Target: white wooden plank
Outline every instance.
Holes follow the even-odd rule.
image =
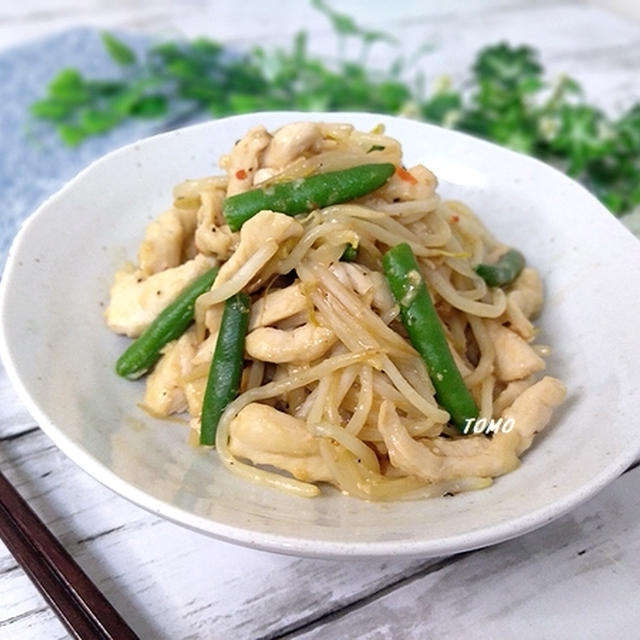
[[[591,4],[598,6],[617,13],[626,18],[630,18],[640,25],[640,4],[635,0],[590,0]]]
[[[23,432],[36,426],[34,421],[22,404],[17,398],[14,389],[5,373],[4,368],[0,362],[0,439],[5,438],[9,438]]]
[[[116,29],[132,29],[161,37],[188,37],[207,35],[223,41],[258,43],[264,38],[274,39],[281,44],[289,44],[292,34],[303,28],[312,32],[330,34],[332,29],[327,19],[308,3],[297,0],[281,0],[277,3],[256,2],[252,0],[240,3],[230,0],[221,0],[214,3],[197,0],[186,0],[180,3],[158,0],[151,3],[137,2],[106,2],[102,0],[68,0],[54,5],[46,0],[28,0],[23,3],[4,3],[0,8],[0,46],[7,46],[53,32],[80,25]],[[327,3],[337,10],[353,17],[365,26],[393,31],[416,22],[439,21],[454,22],[461,16],[486,16],[492,14],[508,13],[533,5],[529,0],[486,0],[470,3],[466,0],[452,0],[446,3],[435,0],[405,0],[400,7],[385,0],[341,0]],[[564,0],[561,5],[580,7],[583,3],[578,0]],[[542,0],[536,3],[540,7],[553,7],[555,0]]]
[[[639,501],[632,488],[640,478],[638,469],[618,481],[589,504],[543,530],[493,548],[440,564],[403,561],[349,563],[288,558],[224,544],[165,522],[120,499],[79,470],[38,431],[27,433],[35,425],[14,395],[4,375],[0,374],[0,464],[51,528],[144,639],[274,636],[285,630],[307,629],[292,635],[306,638],[467,637],[635,637],[634,610],[626,604],[640,586]],[[367,25],[395,32],[405,54],[428,42],[435,46],[420,62],[429,80],[444,72],[462,79],[479,46],[502,39],[532,44],[541,50],[543,62],[552,73],[567,72],[582,81],[589,98],[612,112],[638,100],[637,70],[640,59],[639,26],[577,1],[492,0],[473,3],[408,0],[400,6],[384,1],[350,0],[331,4]],[[310,50],[325,57],[336,52],[336,40],[324,18],[297,0],[287,0],[277,5],[255,1],[206,3],[201,0],[112,3],[104,0],[65,0],[54,7],[46,0],[28,0],[0,6],[0,48],[54,30],[86,23],[105,28],[132,28],[163,37],[206,34],[234,45],[289,46],[292,34],[303,27],[311,31]],[[0,640],[67,637],[63,629],[5,549],[0,544]],[[373,50],[370,63],[385,67],[398,52],[384,45]]]
[[[498,638],[541,639],[572,638],[591,639],[638,637],[640,610],[635,599],[640,589],[640,495],[637,490],[640,479],[640,468],[636,468],[612,484],[593,499],[570,514],[538,531],[484,550],[464,555],[434,571],[425,570],[423,574],[378,599],[357,606],[340,617],[295,636],[297,640],[311,640],[323,638],[358,638],[362,640],[384,638],[436,638],[443,640],[473,637],[478,640]]]
[[[118,497],[82,472],[51,444],[44,434],[38,431],[5,442],[0,453],[0,466],[36,511],[127,620],[143,637],[175,639],[193,637],[207,637],[208,630],[214,629],[221,637],[232,633],[239,638],[249,638],[300,625],[368,595],[414,571],[425,563],[420,561],[360,561],[351,563],[293,558],[239,547],[211,539],[155,517]],[[5,547],[0,546],[0,639],[3,629],[10,629],[12,638],[45,637],[54,617],[42,608],[42,601],[9,557]]]

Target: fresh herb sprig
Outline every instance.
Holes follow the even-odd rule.
[[[471,78],[459,89],[442,78],[426,96],[420,72],[412,82],[399,78],[407,62],[398,57],[387,71],[371,70],[365,60],[374,43],[397,44],[391,35],[359,26],[351,17],[335,12],[322,0],[312,0],[312,5],[329,19],[338,37],[341,57],[331,64],[308,54],[306,33],[297,33],[290,50],[256,48],[244,54],[230,54],[220,44],[205,38],[181,42],[165,42],[152,47],[141,57],[113,34],[104,33],[102,37],[106,51],[121,70],[118,78],[108,80],[86,77],[74,68],[63,69],[49,84],[47,95],[30,106],[33,116],[53,122],[64,143],[74,146],[91,136],[101,134],[132,118],[159,118],[177,114],[211,113],[215,117],[254,111],[283,109],[341,111],[354,110],[417,116],[431,122],[468,132],[555,164],[592,190],[618,216],[640,205],[640,102],[615,119],[586,103],[578,82],[566,76],[550,84],[534,48],[500,43],[480,50],[471,68]],[[348,40],[360,45],[360,57],[355,61],[344,56]]]

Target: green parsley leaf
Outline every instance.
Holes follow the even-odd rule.
[[[136,61],[136,56],[133,50],[121,40],[117,38],[112,34],[108,32],[103,32],[101,36],[103,44],[107,52],[118,65],[125,66],[133,65]]]

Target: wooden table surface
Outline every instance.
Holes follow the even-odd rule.
[[[561,639],[640,638],[640,468],[633,468],[575,511],[535,532],[489,548],[450,557],[421,560],[332,561],[286,557],[224,543],[184,529],[144,511],[104,488],[58,451],[21,406],[4,373],[0,372],[0,467],[142,638],[158,640],[273,638],[317,639],[362,638],[474,638]],[[573,0],[528,2],[523,0],[367,2],[352,0],[341,3],[341,9],[369,26],[393,32],[407,53],[426,43],[433,45],[419,63],[430,78],[445,72],[461,79],[478,48],[504,39],[537,47],[548,70],[568,73],[581,81],[590,101],[613,113],[640,99],[640,22],[633,18],[633,1],[628,16]],[[52,32],[79,25],[137,30],[160,37],[204,34],[235,46],[288,44],[298,28],[308,30],[312,50],[322,55],[336,50],[336,41],[324,18],[303,2],[211,2],[59,1],[30,0],[0,7],[0,49]],[[0,640],[65,639],[66,633],[4,546],[0,545]],[[383,45],[375,50],[370,63],[388,63],[392,52]]]

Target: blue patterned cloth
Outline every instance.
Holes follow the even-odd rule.
[[[168,123],[141,120],[128,123],[103,136],[91,138],[76,148],[66,147],[59,139],[54,129],[46,123],[37,121],[29,115],[29,105],[43,96],[50,81],[62,68],[73,66],[93,76],[106,78],[117,73],[115,64],[106,53],[102,45],[99,31],[83,28],[63,32],[0,53],[0,120],[2,147],[0,155],[0,270],[3,268],[10,245],[22,222],[48,197],[93,160],[113,149],[165,129]],[[117,34],[140,53],[148,44],[148,40],[139,36]]]

